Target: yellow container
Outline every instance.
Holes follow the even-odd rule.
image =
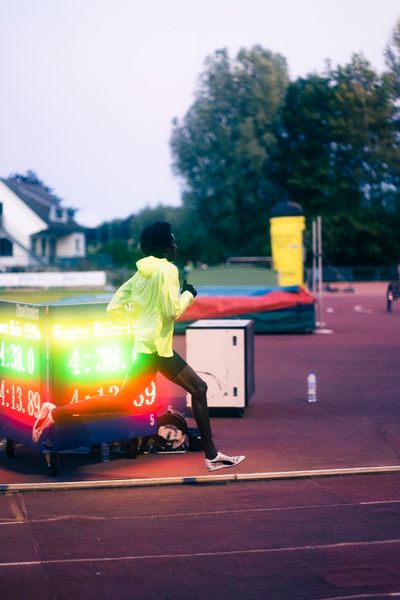
[[[270,218],[270,227],[273,267],[278,274],[278,286],[289,286],[296,285],[303,286],[304,282],[303,232],[305,228],[305,216],[283,216]]]

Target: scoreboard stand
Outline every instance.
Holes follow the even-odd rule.
[[[44,454],[47,466],[49,470],[49,472],[51,476],[55,476],[58,474],[59,468],[59,453],[57,452],[45,452]]]
[[[93,415],[77,418],[72,425],[54,426],[45,431],[37,443],[32,440],[32,429],[43,402],[48,401],[56,405],[73,404],[92,396],[117,395],[126,373],[132,361],[132,330],[130,324],[117,325],[108,318],[106,312],[106,303],[96,303],[65,305],[39,305],[5,301],[0,301],[0,437],[6,438],[6,455],[11,458],[14,453],[14,442],[19,442],[45,456],[50,473],[54,475],[58,472],[58,452],[82,447],[125,440],[134,448],[136,438],[156,435],[158,428],[158,410],[155,384],[147,387],[137,397],[132,399],[132,411],[125,416],[111,414]]]
[[[12,458],[14,456],[15,450],[15,446],[14,441],[8,438],[7,437],[6,442],[5,453],[8,458]]]

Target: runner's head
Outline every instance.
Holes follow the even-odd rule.
[[[143,253],[147,256],[151,255],[160,258],[166,258],[169,260],[173,260],[176,256],[176,252],[177,248],[174,236],[172,233],[170,223],[163,221],[158,221],[145,228],[141,234],[140,243]]]

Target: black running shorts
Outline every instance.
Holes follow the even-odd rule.
[[[151,354],[138,353],[128,375],[133,376],[137,376],[143,374],[161,372],[167,379],[174,380],[179,373],[187,366],[186,362],[175,350],[172,357],[162,357],[155,353]]]

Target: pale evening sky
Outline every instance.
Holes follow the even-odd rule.
[[[345,64],[354,52],[362,52],[378,71],[384,70],[383,52],[400,13],[399,0],[71,0],[0,0],[0,177],[32,169],[64,200],[64,205],[78,208],[77,221],[90,226],[115,218],[123,218],[147,205],[180,204],[181,182],[172,174],[169,142],[174,117],[182,118],[193,101],[198,77],[203,70],[205,58],[219,48],[227,47],[233,57],[241,47],[249,48],[257,43],[287,59],[291,79],[323,70],[326,58],[335,64]]]

